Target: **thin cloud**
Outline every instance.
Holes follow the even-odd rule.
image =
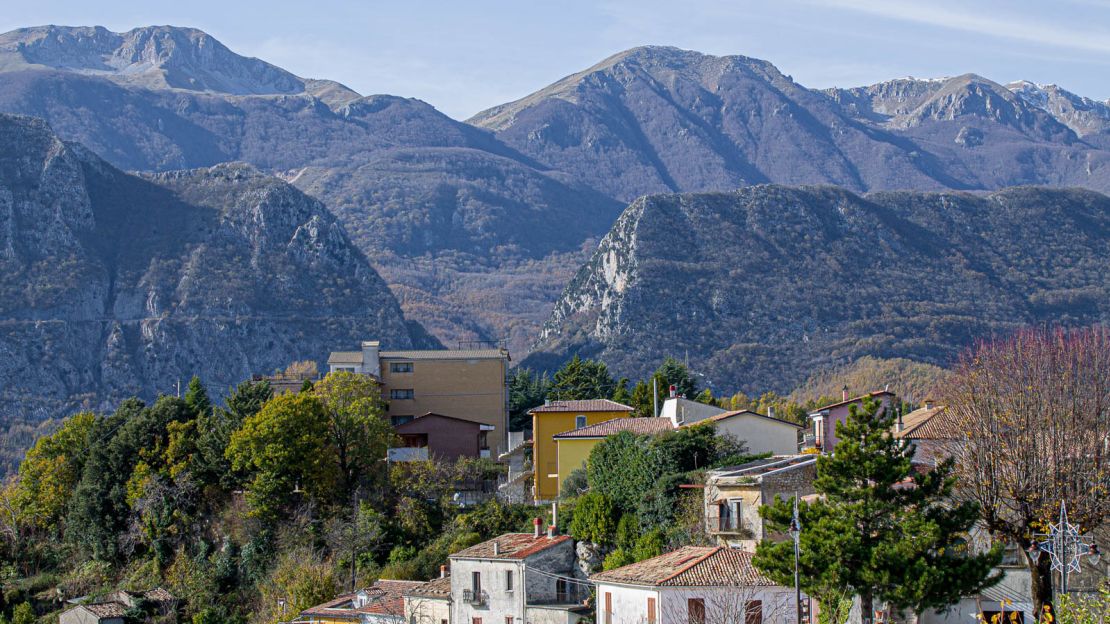
[[[844,9],[896,20],[924,24],[1001,38],[1056,47],[1110,54],[1110,33],[1078,30],[1074,28],[1063,28],[1049,23],[1009,20],[996,15],[982,15],[939,6],[935,3],[913,3],[894,0],[816,0],[811,4]]]

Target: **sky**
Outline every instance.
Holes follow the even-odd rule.
[[[905,76],[924,78],[976,73],[1002,83],[1020,79],[1053,84],[1094,99],[1110,99],[1110,0],[564,0],[468,0],[349,1],[159,0],[8,0],[0,16],[0,32],[34,24],[99,25],[118,31],[154,24],[199,27],[242,55],[259,57],[303,77],[335,79],[365,95],[383,93],[422,99],[454,118],[464,119],[488,107],[519,98],[620,51],[640,45],[670,45],[716,55],[737,54],[768,60],[806,87],[857,86]]]

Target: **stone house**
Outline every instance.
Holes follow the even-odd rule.
[[[370,586],[352,593],[343,594],[330,601],[308,608],[301,612],[296,619],[297,623],[326,624],[405,624],[405,604],[404,593],[424,584],[420,581],[387,580],[382,579]]]
[[[573,540],[567,535],[555,535],[553,526],[544,534],[540,529],[541,524],[538,518],[534,521],[535,532],[505,534],[450,555],[451,583],[450,598],[452,623],[481,624],[529,623],[538,624],[575,624],[589,613],[582,603],[587,594],[580,582],[574,579],[575,555]]]
[[[751,563],[752,554],[727,547],[709,547],[687,546],[674,551],[630,565],[596,574],[590,577],[596,586],[597,603],[596,624],[732,624],[740,622],[747,624],[787,624],[794,621],[796,608],[793,589],[777,585],[762,575]]]
[[[121,603],[114,601],[78,605],[63,612],[59,615],[59,624],[124,624],[124,616],[128,608]]]
[[[797,494],[802,497],[814,494],[813,483],[816,477],[816,455],[793,455],[774,457],[736,466],[712,470],[707,473],[704,491],[703,508],[707,534],[719,544],[752,552],[761,539],[781,537],[769,534],[759,513],[761,505],[773,503],[776,496],[787,499]]]

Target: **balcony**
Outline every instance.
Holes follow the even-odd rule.
[[[476,607],[487,606],[489,601],[488,592],[480,590],[477,592],[469,589],[463,590],[463,602]]]
[[[743,525],[740,518],[733,516],[727,516],[723,517],[711,517],[706,519],[707,531],[712,534],[723,534],[749,536],[752,534],[751,530]]]

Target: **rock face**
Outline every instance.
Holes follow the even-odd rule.
[[[995,82],[971,74],[943,80],[897,80],[854,89],[809,90],[764,61],[740,56],[716,57],[674,48],[646,47],[625,51],[520,100],[477,114],[470,122],[493,131],[502,141],[543,163],[567,172],[609,195],[628,201],[647,193],[728,190],[749,184],[833,184],[857,191],[904,189],[992,189],[1021,184],[1069,185],[1110,191],[1110,156],[1101,137],[1088,133],[1080,141],[1067,114],[1056,118],[1057,107],[1036,105]]]
[[[133,394],[149,398],[172,391],[196,372],[216,392],[258,373],[268,373],[295,360],[320,359],[330,350],[374,335],[400,348],[427,343],[418,327],[409,328],[390,290],[322,204],[281,181],[243,165],[228,164],[211,168],[138,177],[120,172],[80,146],[61,142],[41,120],[0,114],[0,336],[0,422],[14,416],[34,420],[60,415],[81,407],[102,408]]]
[[[975,338],[1041,321],[1073,324],[1110,321],[1110,285],[1105,274],[1110,251],[1110,198],[1090,191],[1024,187],[989,194],[888,192],[860,195],[829,187],[792,188],[768,185],[724,193],[649,196],[633,202],[566,289],[527,364],[544,369],[574,353],[601,357],[621,374],[643,376],[664,356],[688,356],[691,366],[719,391],[789,391],[814,371],[852,362],[863,356],[894,357],[945,365]]]

